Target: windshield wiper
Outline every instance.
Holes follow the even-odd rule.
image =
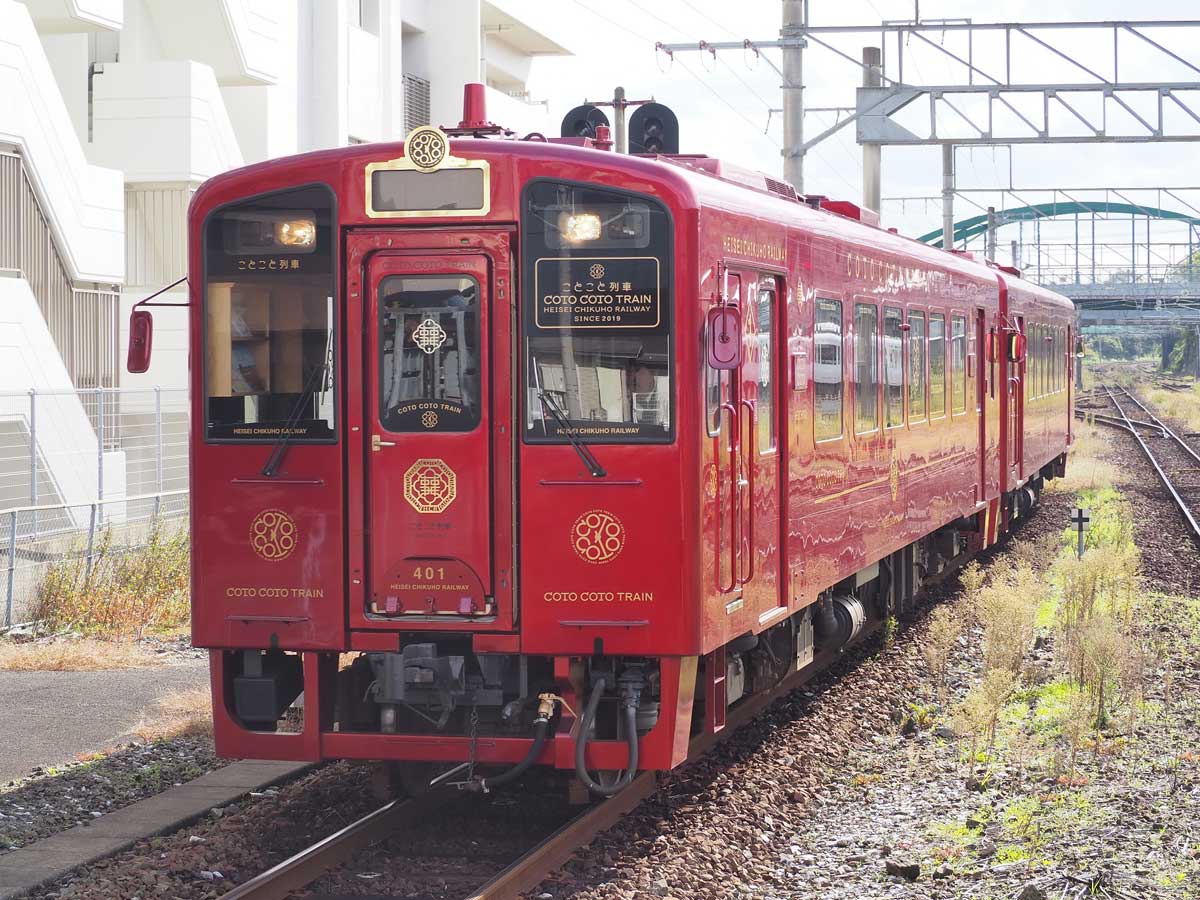
[[[550,394],[542,389],[538,389],[538,396],[543,406],[548,410],[559,425],[560,432],[564,434],[583,462],[593,477],[602,478],[608,474],[587,446],[578,436],[575,428]]]
[[[308,404],[312,402],[316,394],[315,388],[319,384],[323,385],[330,367],[329,357],[327,353],[321,366],[315,367],[303,386],[297,401],[284,425],[283,432],[275,444],[272,452],[264,464],[260,474],[264,477],[270,478],[276,475],[283,460],[286,450],[290,443],[293,431],[297,426]]]

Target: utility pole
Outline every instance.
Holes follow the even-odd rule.
[[[987,208],[987,226],[985,252],[986,258],[994,261],[996,257],[997,247],[997,225],[994,205]]]
[[[863,206],[876,212],[880,212],[881,204],[881,155],[882,145],[875,143],[864,143],[862,147],[863,165]],[[881,70],[881,49],[877,47],[864,47],[862,52],[863,74],[863,88],[877,88],[882,85]]]
[[[625,89],[621,86],[617,86],[614,90],[613,100],[616,152],[624,154],[628,153],[626,118],[626,108]]]
[[[943,248],[949,250],[954,248],[954,238],[953,234],[954,218],[953,206],[955,183],[955,159],[954,144],[942,144],[943,166],[943,187],[942,191],[943,207]]]
[[[781,29],[783,74],[782,92],[784,144],[782,151],[784,159],[784,178],[800,194],[804,194],[804,136],[803,61],[804,31],[808,23],[808,0],[782,0],[782,25]]]

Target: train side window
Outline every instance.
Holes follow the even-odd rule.
[[[854,349],[855,432],[862,434],[870,432],[878,428],[878,395],[879,389],[878,366],[878,308],[872,304],[855,304]]]
[[[840,438],[843,431],[842,301],[820,297],[816,299],[814,330],[814,440],[828,440]]]
[[[926,374],[925,317],[923,312],[910,312],[908,318],[909,325],[908,342],[909,402],[909,421],[922,421],[926,415]]]
[[[946,413],[946,396],[945,373],[946,350],[945,345],[945,315],[940,313],[931,313],[929,325],[929,371],[930,375],[929,408],[931,418],[943,417]]]
[[[951,390],[952,412],[957,413],[965,412],[966,406],[966,369],[965,365],[966,351],[966,321],[964,317],[956,315],[952,317],[951,352],[951,371],[952,385]]]
[[[883,354],[885,423],[888,428],[904,425],[904,377],[902,329],[902,311],[895,307],[884,307]]]
[[[774,369],[776,357],[776,329],[775,325],[776,295],[774,280],[766,276],[759,283],[755,313],[756,326],[757,382],[756,413],[757,425],[757,444],[759,452],[772,452],[776,446],[775,386]]]

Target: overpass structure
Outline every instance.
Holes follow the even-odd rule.
[[[952,244],[977,251],[988,257],[1004,259],[1022,270],[1024,277],[1072,298],[1080,309],[1082,325],[1089,330],[1121,328],[1162,331],[1185,326],[1200,326],[1200,188],[1021,189],[968,190],[955,192],[961,201],[980,211],[953,224]],[[942,228],[920,235],[918,240],[937,246],[944,244]],[[938,203],[940,198],[891,198],[888,203]]]

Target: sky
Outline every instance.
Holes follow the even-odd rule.
[[[554,120],[583,100],[610,99],[614,85],[621,84],[630,98],[652,97],[672,107],[680,119],[681,151],[704,153],[781,177],[782,118],[768,111],[781,105],[778,75],[764,61],[743,50],[677,53],[672,61],[653,44],[776,38],[780,27],[780,0],[507,0],[503,3],[572,51],[573,57],[538,59],[528,86],[533,100],[547,100]],[[957,156],[958,184],[970,188],[1200,186],[1200,173],[1196,173],[1197,144],[1090,144],[959,148]],[[919,0],[921,20],[970,18],[973,22],[1075,20],[1173,19],[1199,20],[1193,0],[1107,0],[1009,0],[1002,5],[975,0]],[[940,226],[940,203],[891,198],[935,197],[941,190],[941,149],[937,146],[883,148],[883,222],[914,235]],[[861,202],[861,153],[852,124],[810,151],[805,164],[805,191]],[[805,102],[809,107],[852,106],[862,70],[815,45],[805,52]],[[913,20],[915,0],[811,0],[812,25],[878,24],[882,20]],[[1135,80],[1200,81],[1199,76],[1129,37],[1121,45],[1122,76]],[[959,83],[965,71],[936,50],[911,39],[905,49],[905,81],[918,84]],[[1066,63],[1028,44],[1014,53],[1014,81],[1082,81],[1086,78]],[[1112,71],[1111,31],[1108,37],[1063,35],[1061,46],[1075,58],[1102,73]],[[1173,34],[1153,32],[1154,37],[1198,65],[1199,28]],[[976,65],[1002,74],[1002,38],[975,40]],[[1101,226],[1098,241],[1129,242],[1129,219]],[[840,50],[857,59],[872,37],[857,35],[834,39]],[[806,117],[806,136],[817,134],[835,121],[835,113],[812,113]],[[1169,200],[1179,211],[1200,210],[1200,188]],[[1186,229],[1155,225],[1154,241],[1186,241]],[[932,34],[930,38],[953,52],[967,53],[963,36]],[[1057,127],[1082,129],[1065,111],[1056,114]],[[980,194],[979,203],[1017,205],[1010,198]],[[900,117],[915,121],[927,107],[915,104]],[[977,212],[960,200],[957,218]],[[1149,204],[1155,196],[1141,192],[1130,199]],[[1015,226],[1001,234],[1003,244],[1017,237]],[[1124,115],[1109,102],[1110,124]],[[764,50],[779,65],[780,51]],[[1084,113],[1099,118],[1099,104]],[[884,48],[894,66],[895,48]],[[1044,202],[1050,195],[1035,195],[1031,202]]]

